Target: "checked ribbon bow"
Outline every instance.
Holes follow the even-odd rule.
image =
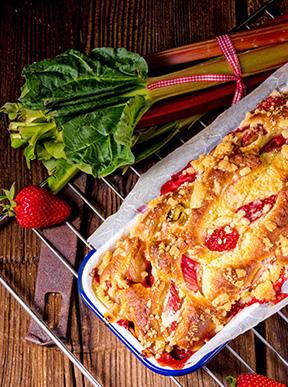
[[[163,80],[152,83],[148,86],[148,89],[154,89],[171,86],[172,85],[203,81],[214,82],[219,82],[236,81],[236,88],[232,104],[239,102],[241,98],[245,95],[246,89],[242,76],[241,66],[236,52],[232,42],[228,34],[217,36],[216,39],[222,52],[224,56],[227,60],[233,70],[234,74],[198,74],[189,76],[174,78],[167,80]]]

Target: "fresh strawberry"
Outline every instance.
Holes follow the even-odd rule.
[[[4,190],[4,195],[0,196],[0,200],[4,200],[6,204],[0,204],[2,207],[2,213],[6,213],[10,216],[15,216],[20,226],[27,228],[46,228],[63,222],[71,213],[71,208],[66,202],[50,193],[50,192],[38,186],[30,185],[21,190],[14,199],[15,191],[14,183],[10,190]]]
[[[283,384],[275,381],[262,375],[254,374],[242,374],[235,378],[231,376],[227,377],[227,381],[230,383],[230,387],[283,387],[287,387],[286,384]]]

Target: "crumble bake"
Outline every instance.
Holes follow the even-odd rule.
[[[239,127],[231,133],[209,154],[194,160],[162,186],[160,196],[149,202],[130,233],[118,241],[114,249],[103,254],[93,273],[93,290],[109,311],[108,318],[127,328],[146,348],[145,355],[154,355],[160,364],[180,369],[190,356],[222,328],[240,309],[255,302],[277,302],[286,296],[280,292],[286,278],[288,261],[288,93],[274,92],[247,115]]]

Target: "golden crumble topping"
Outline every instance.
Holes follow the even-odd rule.
[[[247,305],[257,301],[278,302],[283,296],[279,284],[286,276],[288,261],[288,193],[286,189],[288,180],[288,93],[274,92],[249,113],[238,128],[224,138],[222,142],[209,154],[192,161],[181,171],[162,186],[160,196],[147,204],[147,208],[129,234],[118,242],[114,250],[106,252],[94,272],[93,287],[95,294],[109,310],[109,318],[130,330],[147,350],[147,354],[154,354],[161,362],[169,358],[175,367],[175,361],[185,353],[190,356],[222,328],[240,310]]]

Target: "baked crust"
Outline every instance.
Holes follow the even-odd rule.
[[[162,195],[148,203],[146,211],[140,215],[136,225],[125,238],[119,240],[114,250],[105,252],[94,272],[93,289],[96,295],[109,309],[109,318],[126,326],[134,334],[149,353],[159,357],[177,347],[193,353],[215,334],[242,308],[252,302],[277,302],[281,297],[279,284],[286,278],[288,259],[288,194],[287,186],[288,168],[288,94],[275,91],[252,111],[248,113],[238,129],[227,135],[219,145],[209,154],[192,161],[178,174],[162,187]]]

